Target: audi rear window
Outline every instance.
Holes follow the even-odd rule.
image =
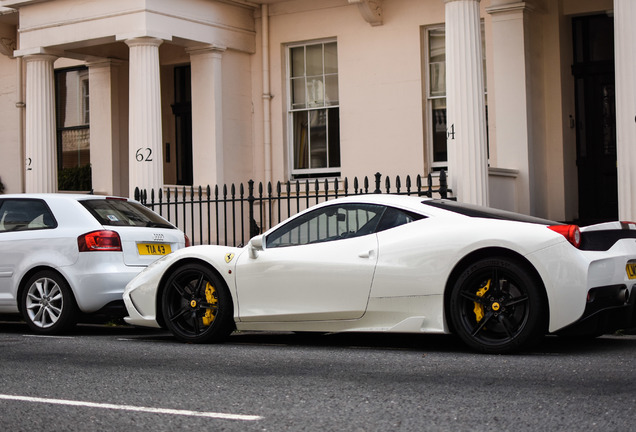
[[[96,199],[94,200],[81,200],[80,202],[102,225],[111,226],[155,227],[177,229],[154,212],[138,203],[117,199]]]
[[[561,223],[536,217],[521,214],[508,211],[457,202],[448,200],[431,200],[421,202],[429,206],[438,208],[471,217],[504,220],[531,223],[545,225],[557,225]]]

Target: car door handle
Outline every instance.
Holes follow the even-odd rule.
[[[372,255],[374,251],[375,250],[368,250],[363,252],[362,252],[357,255],[361,258],[370,258]]]

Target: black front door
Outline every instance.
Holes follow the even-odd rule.
[[[175,117],[176,159],[176,163],[177,185],[193,185],[192,137],[192,115],[191,82],[191,70],[190,65],[174,67],[174,98],[175,102],[172,106],[172,110]]]
[[[579,221],[582,225],[617,219],[618,213],[615,95],[613,25],[613,18],[604,15],[573,18],[574,57],[573,74],[575,78],[578,183],[579,191]]]

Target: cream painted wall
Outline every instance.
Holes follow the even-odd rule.
[[[333,38],[338,42],[342,175],[347,177],[372,175],[377,171],[390,176],[423,173],[424,167],[420,27],[444,22],[444,3],[439,0],[394,0],[383,3],[383,25],[374,28],[362,18],[356,5],[350,5],[344,1],[336,3],[330,8],[297,12],[299,6],[285,3],[272,7],[270,15],[270,36],[272,73],[273,177],[276,181],[289,179],[288,152],[288,140],[286,128],[285,45],[294,42]]]
[[[253,147],[254,139],[252,106],[261,101],[258,99],[253,100],[251,68],[251,56],[242,52],[227,50],[222,57],[223,71],[223,138],[225,166],[224,172],[226,184],[244,182],[253,177]]]

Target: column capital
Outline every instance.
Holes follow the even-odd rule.
[[[28,62],[37,61],[51,62],[51,63],[55,62],[58,58],[57,56],[49,54],[31,54],[23,56],[24,61]]]
[[[492,15],[499,14],[510,13],[527,12],[525,11],[531,12],[535,9],[533,5],[526,1],[514,1],[514,2],[495,4],[485,8],[486,12]]]
[[[220,54],[224,53],[227,49],[227,47],[214,44],[198,46],[188,48],[184,51],[191,56],[195,55],[210,54],[208,53],[216,54]]]
[[[115,67],[121,66],[124,62],[120,60],[116,59],[102,59],[104,60],[100,60],[89,62],[86,64],[89,68],[94,69],[104,68]]]
[[[159,47],[163,43],[163,39],[156,38],[152,37],[134,37],[136,38],[126,39],[125,42],[129,47],[146,46],[154,46]]]

